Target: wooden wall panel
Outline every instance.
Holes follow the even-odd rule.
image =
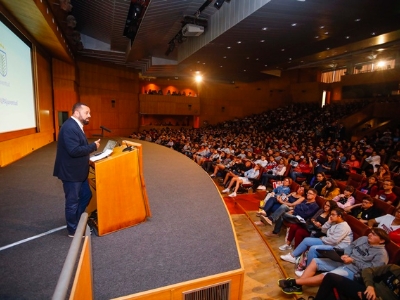
[[[36,96],[38,100],[38,130],[41,132],[46,132],[54,134],[54,126],[55,128],[54,119],[52,87],[51,67],[50,60],[47,59],[40,54],[36,52],[37,67],[37,87]]]
[[[52,62],[53,88],[53,96],[54,110],[53,115],[55,122],[55,138],[57,139],[60,126],[59,124],[58,115],[59,112],[67,112],[70,117],[72,107],[75,103],[79,101],[79,96],[76,83],[76,69],[75,65],[63,62],[53,58]]]
[[[139,90],[139,84],[138,75],[134,71],[129,69],[80,61],[78,61],[79,79],[79,89],[80,101],[89,105],[92,117],[88,126],[85,126],[85,131],[88,137],[101,133],[100,124],[112,130],[112,133],[105,133],[105,136],[129,136],[133,131],[137,131],[139,124],[138,120],[139,110],[138,98]],[[115,101],[113,106],[112,100]]]

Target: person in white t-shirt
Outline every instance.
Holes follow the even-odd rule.
[[[397,208],[394,216],[390,214],[385,215],[368,221],[368,226],[371,228],[377,225],[378,228],[382,228],[383,229],[388,233],[389,233],[398,229],[400,229],[400,208]]]

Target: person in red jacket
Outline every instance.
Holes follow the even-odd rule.
[[[297,178],[299,176],[307,176],[311,173],[313,166],[312,159],[311,157],[307,158],[308,157],[301,156],[301,159],[297,166],[291,169],[289,176],[292,178],[295,182]]]

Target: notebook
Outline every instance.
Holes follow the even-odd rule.
[[[98,152],[91,156],[90,159],[92,162],[97,161],[104,158],[109,156],[113,151],[113,150],[117,144],[117,141],[113,140],[109,140],[106,145],[101,152]]]
[[[333,249],[327,250],[321,249],[317,249],[317,251],[320,255],[324,257],[329,258],[334,261],[339,262],[343,262],[343,260],[341,258],[341,254],[340,254]]]

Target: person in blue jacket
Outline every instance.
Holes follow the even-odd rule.
[[[72,115],[61,127],[58,138],[57,150],[53,175],[59,178],[62,182],[65,195],[65,214],[67,226],[68,236],[73,237],[75,233],[80,217],[85,210],[90,201],[92,194],[90,189],[88,180],[89,166],[89,155],[100,147],[100,138],[94,142],[89,144],[83,130],[84,125],[89,124],[90,114],[90,108],[86,105],[82,103],[75,103],[72,109]]]

